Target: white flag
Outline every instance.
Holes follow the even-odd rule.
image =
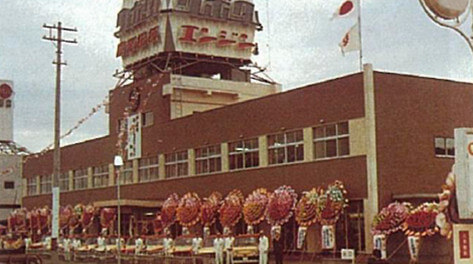
[[[357,15],[358,11],[358,0],[343,0],[342,2],[334,13],[331,19],[340,18],[353,17],[351,16]]]
[[[349,31],[345,34],[342,40],[339,45],[341,49],[343,55],[348,52],[355,51],[359,51],[361,47],[360,46],[359,24],[357,22],[355,25],[351,27]]]

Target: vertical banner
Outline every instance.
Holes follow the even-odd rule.
[[[137,114],[129,116],[127,121],[128,125],[127,150],[127,156],[128,160],[137,159],[137,158],[141,158],[141,140],[142,142],[141,133],[141,113],[137,113]]]
[[[386,241],[386,235],[382,234],[378,234],[380,235],[374,235],[373,237],[373,241],[374,249],[376,249],[380,250],[381,254],[381,259],[385,259],[387,258]]]
[[[59,187],[53,187],[52,190],[52,238],[58,238],[59,234],[59,207],[60,195],[60,191]]]
[[[417,236],[409,236],[407,237],[408,241],[408,245],[411,261],[418,261],[419,255],[420,242],[421,238]]]
[[[321,230],[322,240],[322,249],[334,249],[335,247],[335,227],[332,225],[323,225]]]
[[[297,249],[302,249],[303,245],[304,245],[305,239],[307,232],[307,227],[304,227],[302,226],[298,228],[297,241]]]

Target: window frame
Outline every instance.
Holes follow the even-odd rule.
[[[99,188],[106,187],[108,186],[109,176],[109,168],[108,164],[104,164],[106,165],[102,165],[93,167],[92,180],[92,188]]]
[[[70,190],[69,181],[69,172],[65,171],[67,172],[60,173],[59,178],[59,187],[61,192],[65,191],[69,191]],[[65,183],[67,184],[64,184]]]
[[[175,178],[189,176],[189,165],[188,167],[189,156],[187,150],[182,150],[184,151],[178,151],[171,153],[165,154],[165,164],[164,162],[165,174],[166,178]],[[184,174],[180,174],[181,171],[186,171],[186,173]],[[173,172],[173,174],[172,175],[168,172]],[[185,157],[185,159],[182,159],[182,157]],[[180,156],[181,154],[182,156],[181,158]]]
[[[82,168],[84,169],[77,169],[73,171],[73,190],[81,190],[88,189],[88,169],[86,168]],[[83,173],[84,174],[79,174],[79,173]]]
[[[123,185],[133,184],[133,161],[131,160],[125,161],[120,171],[120,184]]]
[[[294,129],[296,130],[285,131],[278,133],[267,135],[268,147],[267,146],[268,160],[268,165],[271,166],[275,165],[295,163],[304,161],[304,140],[303,129]],[[294,147],[294,160],[289,161],[289,149]],[[297,139],[299,141],[288,141],[289,135],[294,134],[294,139]],[[283,160],[279,162],[280,150],[282,150]],[[283,141],[279,142],[278,136],[282,136]],[[269,143],[272,142],[271,137],[275,137],[273,145]],[[296,133],[300,133],[300,139],[298,138]],[[298,157],[298,154],[302,154],[302,157]],[[298,152],[301,151],[301,153]]]
[[[228,154],[228,166],[230,171],[232,171],[252,168],[256,168],[260,166],[259,147],[259,141],[258,137],[246,139],[230,142],[228,144],[229,153]],[[247,162],[248,157],[251,161],[252,159],[251,154],[256,154],[257,164],[255,165],[252,164],[248,165]],[[241,157],[241,167],[237,166],[240,164],[236,161],[240,155]],[[232,159],[234,158],[235,160],[233,163],[236,167],[232,168]],[[253,144],[248,142],[254,142],[257,148],[253,148],[254,146]],[[233,144],[238,144],[241,143],[241,146],[236,145],[233,149]],[[235,150],[240,146],[241,150]]]
[[[435,157],[442,158],[455,158],[455,142],[453,137],[439,136],[434,136],[434,153]],[[441,139],[443,144],[443,150],[444,150],[442,154],[438,154],[437,151],[437,140],[440,139]],[[452,144],[452,148],[449,148],[448,146],[448,142],[451,142]],[[449,150],[453,150],[453,153],[451,154],[450,155]]]
[[[15,188],[15,181],[4,181],[4,189],[7,190],[14,190]]]
[[[27,178],[27,195],[30,196],[37,195],[37,177],[29,177],[31,178]]]
[[[159,156],[154,156],[150,157],[145,157],[140,159],[139,161],[138,178],[138,182],[147,182],[154,181],[159,179]],[[147,161],[146,163],[144,162]]]
[[[52,175],[41,175],[40,178],[40,194],[47,194],[52,192]]]
[[[313,156],[314,160],[321,160],[334,159],[346,157],[350,156],[350,138],[349,121],[342,121],[340,122],[332,123],[319,126],[313,127],[313,138],[312,142],[313,146]],[[328,156],[328,152],[327,143],[330,141],[335,141],[335,155]],[[325,143],[324,148],[324,157],[317,157],[317,143],[321,142]],[[342,140],[347,140],[347,154],[340,154],[340,145]],[[331,135],[327,135],[326,131],[330,126],[335,126],[335,134]],[[322,128],[324,129],[324,135],[320,137],[317,136],[317,130]],[[346,124],[346,133],[340,132],[340,124]]]
[[[222,172],[222,153],[220,143],[215,145],[211,145],[194,149],[195,153],[195,158],[194,162],[195,166],[195,175],[201,175]],[[201,154],[199,155],[199,151]]]

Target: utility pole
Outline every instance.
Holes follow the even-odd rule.
[[[43,36],[43,39],[55,43],[57,56],[55,61],[52,63],[56,65],[56,76],[55,99],[55,109],[54,132],[53,180],[52,201],[52,213],[53,217],[52,222],[52,240],[53,248],[56,248],[59,229],[59,196],[60,192],[59,187],[60,165],[60,108],[61,86],[61,67],[68,64],[62,61],[62,44],[64,43],[77,44],[76,39],[71,40],[63,38],[62,31],[78,32],[76,28],[71,28],[63,27],[61,21],[56,25],[48,25],[44,24],[43,28],[49,30],[49,36]],[[57,36],[52,35],[54,30],[57,31]]]

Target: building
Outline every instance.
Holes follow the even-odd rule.
[[[93,203],[96,207],[116,206],[116,169],[113,165],[114,156],[125,150],[125,162],[120,175],[124,227],[132,216],[139,222],[158,209],[171,193],[185,194],[191,190],[206,198],[213,190],[226,194],[237,187],[246,195],[260,186],[272,190],[282,185],[290,185],[299,193],[341,179],[349,192],[350,205],[337,227],[337,247],[355,248],[359,252],[371,252],[371,221],[380,208],[395,200],[406,200],[416,203],[427,200],[434,200],[454,162],[453,128],[473,126],[472,105],[473,85],[466,83],[408,75],[373,71],[372,65],[365,65],[363,72],[349,75],[284,92],[275,83],[261,84],[250,83],[251,74],[242,67],[251,64],[250,57],[255,48],[251,34],[260,27],[250,0],[222,1],[170,1],[124,1],[124,7],[118,17],[120,43],[117,54],[124,62],[123,80],[132,75],[133,81],[110,91],[109,114],[109,135],[64,147],[61,151],[60,204]],[[23,169],[23,205],[29,208],[51,205],[52,167],[52,151],[38,157],[28,158]],[[428,260],[434,259],[451,263],[452,245],[438,238],[432,238],[426,252]],[[292,220],[284,228],[285,246],[289,253],[295,250],[296,226]],[[306,252],[320,252],[319,227],[311,227],[308,233]],[[226,35],[213,35],[213,29],[222,34],[222,26],[235,31],[236,39],[228,39]],[[401,238],[394,237],[392,245],[397,246]],[[237,232],[245,229],[240,222]],[[405,264],[405,255],[399,257]],[[260,228],[269,228],[265,223]]]
[[[12,210],[20,207],[22,193],[21,178],[22,156],[27,153],[26,149],[18,146],[13,140],[13,117],[14,99],[13,82],[5,80],[0,80],[0,191],[0,221],[5,221]]]

